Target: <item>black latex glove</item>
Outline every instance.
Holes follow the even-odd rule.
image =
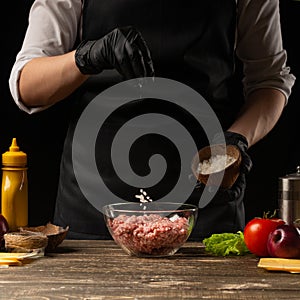
[[[231,188],[227,189],[220,187],[217,193],[213,202],[220,203],[230,203],[241,202],[243,198],[246,187],[246,176],[250,171],[252,167],[252,161],[250,157],[247,152],[248,148],[248,144],[247,140],[243,135],[228,131],[224,132],[225,141],[227,145],[232,145],[237,146],[241,154],[242,158],[240,166],[240,174],[236,181]],[[216,138],[214,142],[218,142],[218,138]]]
[[[82,74],[97,74],[101,72],[105,69],[116,69],[125,79],[129,79],[141,77],[154,76],[154,72],[153,65],[149,50],[144,39],[138,31],[134,28],[129,26],[130,27],[117,28],[98,40],[89,41],[83,40],[78,46],[75,53],[75,62]]]
[[[240,172],[245,174],[249,173],[252,167],[252,161],[250,157],[247,152],[248,148],[248,144],[247,140],[243,135],[236,133],[228,131],[227,130],[224,134],[225,140],[227,145],[233,145],[237,146],[240,151],[242,158],[241,164],[240,167]]]
[[[252,167],[252,162],[250,157],[247,153],[248,145],[246,138],[239,134],[227,131],[224,134],[226,145],[236,145],[240,151],[242,158],[240,169],[240,174],[231,188],[214,187],[214,186],[208,188],[208,193],[215,193],[210,203],[205,207],[203,220],[200,220],[200,227],[202,226],[205,233],[206,230],[210,234],[218,232],[236,232],[243,229],[245,225],[245,217],[243,201],[244,195],[246,188],[246,176],[250,171]],[[198,193],[202,193],[205,187],[206,186],[200,182],[197,186]],[[214,138],[213,143],[220,143],[220,136]]]
[[[239,150],[241,154],[242,158],[240,166],[240,174],[236,181],[231,188],[213,187],[210,188],[213,193],[215,188],[218,188],[219,190],[215,198],[219,198],[223,200],[220,201],[233,201],[243,196],[246,186],[246,176],[250,171],[252,167],[252,161],[250,157],[247,152],[248,148],[248,143],[246,139],[243,135],[228,131],[224,132],[225,141],[227,145],[232,145],[236,146]],[[222,136],[218,135],[213,138],[213,143],[217,144],[221,142],[220,137]],[[205,185],[199,182],[198,181],[197,188],[203,190]]]

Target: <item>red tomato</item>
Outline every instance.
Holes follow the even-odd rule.
[[[268,257],[269,255],[267,247],[267,243],[269,234],[275,230],[278,226],[286,223],[282,219],[278,218],[258,218],[258,217],[249,221],[246,225],[244,229],[244,240],[246,245],[250,252],[260,257]]]

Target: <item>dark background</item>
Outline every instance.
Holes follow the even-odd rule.
[[[59,164],[67,122],[66,123],[68,111],[65,103],[61,103],[41,113],[29,115],[19,110],[13,101],[9,91],[8,82],[9,74],[17,53],[20,49],[27,25],[28,13],[33,0],[11,0],[5,2],[6,21],[1,17],[1,46],[0,99],[1,103],[0,132],[0,153],[7,151],[13,137],[16,137],[21,150],[27,153],[28,157],[29,205],[29,221],[31,226],[46,224],[52,218],[59,172]],[[266,211],[272,211],[279,206],[277,192],[278,178],[287,174],[295,172],[298,164],[300,165],[300,145],[298,133],[300,119],[299,84],[297,80],[288,104],[280,120],[271,133],[264,139],[251,148],[249,152],[254,164],[253,168],[248,177],[245,200],[247,220],[255,216],[261,216]],[[300,1],[282,0],[281,5],[282,29],[284,42],[284,46],[288,52],[288,64],[295,76],[300,78],[299,54],[300,52],[297,34],[300,22]]]

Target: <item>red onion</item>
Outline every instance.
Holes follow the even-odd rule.
[[[300,236],[296,228],[292,225],[285,224],[283,225],[279,225],[274,231],[270,233],[267,244],[268,252],[271,257],[286,258],[300,258]]]

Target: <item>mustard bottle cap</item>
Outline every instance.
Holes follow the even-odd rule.
[[[17,144],[16,138],[14,138],[13,137],[11,147],[10,145],[9,150],[2,154],[2,162],[3,166],[12,166],[16,167],[19,166],[21,167],[26,165],[27,163],[27,154],[22,151],[19,150],[19,146]]]

